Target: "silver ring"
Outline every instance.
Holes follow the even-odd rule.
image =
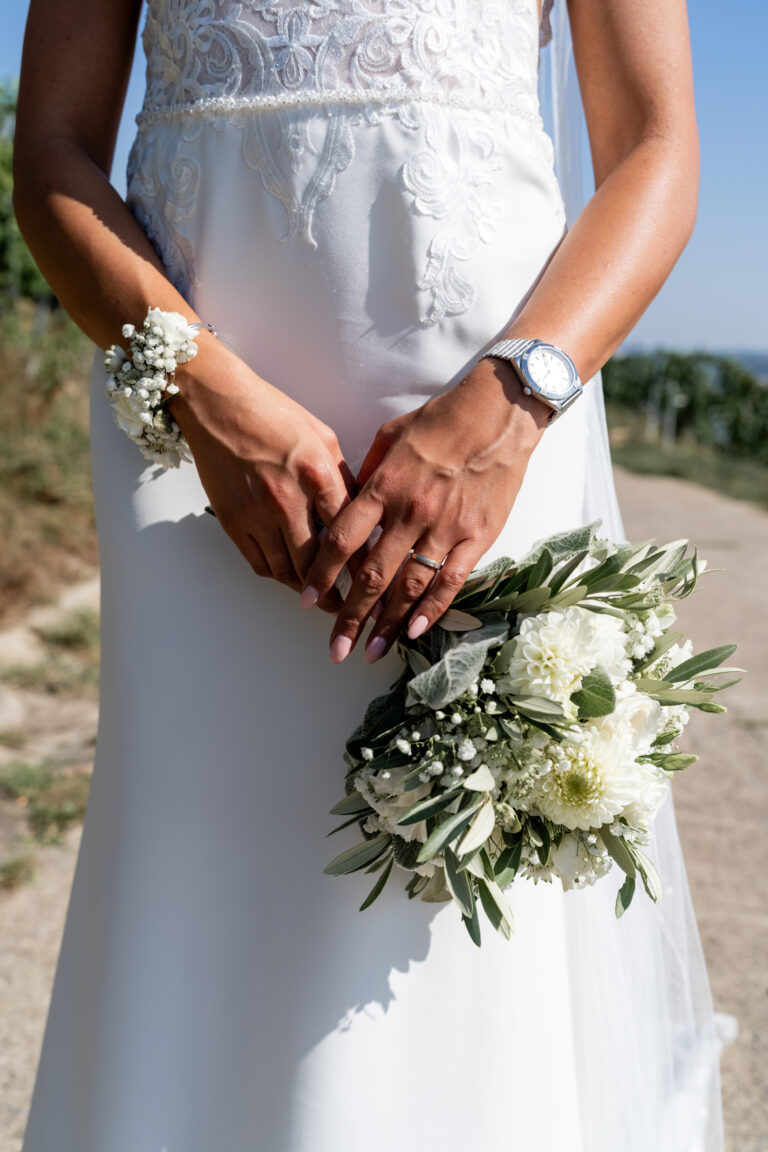
[[[438,561],[417,553],[413,549],[409,549],[409,554],[410,558],[427,567],[436,571],[442,570],[445,561]]]

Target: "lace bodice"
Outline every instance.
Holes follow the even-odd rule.
[[[235,131],[242,164],[259,174],[265,190],[285,207],[285,237],[316,245],[314,219],[342,173],[352,166],[362,131],[395,120],[401,128],[400,144],[390,158],[395,170],[381,179],[396,180],[415,214],[435,221],[415,290],[428,294],[421,321],[428,325],[465,312],[475,299],[475,288],[463,268],[479,244],[489,243],[507,208],[496,181],[504,150],[532,155],[537,166],[552,175],[551,141],[543,132],[538,107],[538,50],[548,37],[550,0],[544,0],[541,22],[535,0],[241,0],[150,0],[143,38],[147,60],[147,89],[129,169],[129,201],[180,290],[189,298],[197,278],[193,222],[202,175],[200,148],[204,132]]]
[[[303,0],[243,0],[150,0],[144,38],[147,61],[147,90],[144,119],[154,119],[186,111],[315,104],[333,100],[359,104],[422,100],[468,108],[493,106],[535,116],[537,111],[537,61],[539,44],[548,34],[548,0],[539,29],[536,0]]]

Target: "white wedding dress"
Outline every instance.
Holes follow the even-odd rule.
[[[338,821],[328,813],[343,789],[342,745],[371,697],[387,688],[400,668],[395,654],[368,668],[358,651],[337,668],[328,659],[329,616],[300,610],[295,593],[255,575],[210,515],[194,465],[163,473],[149,465],[112,421],[98,355],[92,387],[93,466],[103,577],[102,699],[96,767],[23,1152],[344,1152],[508,1150],[591,1152],[722,1152],[717,1037],[671,804],[661,811],[654,851],[667,891],[658,908],[641,893],[621,921],[614,920],[616,875],[583,892],[519,879],[509,891],[517,928],[509,943],[486,927],[480,951],[470,943],[455,906],[407,901],[397,872],[371,910],[358,912],[372,877],[330,878],[322,868],[358,831],[325,838]],[[150,0],[147,23],[148,89],[129,172],[129,204],[162,255],[172,279],[242,358],[334,428],[352,468],[358,467],[380,423],[454,384],[506,327],[562,238],[566,216],[536,98],[540,32],[535,0]],[[491,554],[521,555],[535,539],[600,517],[609,535],[622,533],[612,485],[599,378],[537,447],[519,498]]]

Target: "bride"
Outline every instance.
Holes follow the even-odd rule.
[[[31,0],[16,129],[15,204],[20,226],[58,298],[99,349],[121,341],[152,307],[199,325],[196,358],[178,366],[169,407],[191,454],[177,469],[147,460],[113,420],[102,352],[96,352],[92,384],[92,462],[102,568],[102,697],[96,766],[23,1152],[380,1152],[393,1146],[463,1152],[469,1146],[635,1152],[719,1152],[722,1148],[717,1047],[709,991],[670,802],[660,811],[652,850],[667,882],[663,905],[637,902],[617,923],[611,879],[574,895],[524,876],[509,890],[517,932],[471,948],[454,908],[407,900],[392,882],[371,912],[358,913],[369,879],[356,873],[339,886],[324,873],[344,740],[370,698],[387,687],[399,668],[394,639],[432,628],[473,568],[499,554],[521,555],[537,538],[601,517],[607,535],[622,535],[611,479],[598,372],[658,291],[688,239],[696,213],[698,154],[685,4],[555,0],[440,0],[150,0],[144,32],[148,79],[123,202],[107,181],[141,8],[139,0]],[[569,14],[597,190],[577,219],[568,221],[538,103],[539,62],[566,49]]]

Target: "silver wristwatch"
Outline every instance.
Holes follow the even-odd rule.
[[[514,366],[520,377],[524,394],[536,396],[551,409],[550,421],[554,420],[572,404],[582,393],[582,385],[574,364],[570,357],[558,347],[537,339],[517,339],[498,341],[481,358],[496,357],[506,360]]]

